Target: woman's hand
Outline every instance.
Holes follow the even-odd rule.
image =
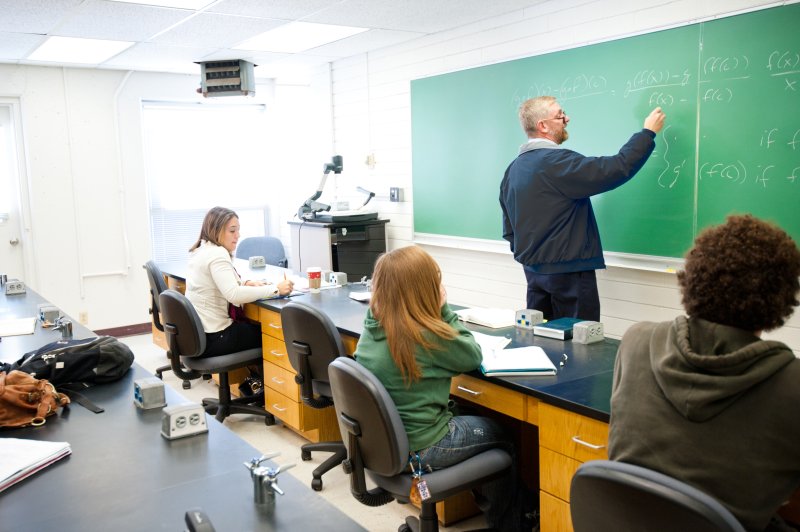
[[[293,290],[293,281],[287,279],[282,281],[277,284],[278,289],[281,296],[285,296],[290,294]]]

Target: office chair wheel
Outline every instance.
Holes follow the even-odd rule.
[[[185,390],[187,390],[191,388],[191,384],[190,380],[184,380],[182,383],[182,388]]]
[[[276,424],[276,421],[273,415],[269,415],[265,416],[264,421],[265,419],[265,425],[268,426],[272,426]]]
[[[342,467],[344,472],[348,475],[352,473],[352,464],[349,459],[345,459],[342,463]]]
[[[311,452],[307,450],[303,449],[301,449],[301,458],[303,461],[307,461],[311,460]]]
[[[162,372],[163,371],[157,370],[156,370],[155,375],[158,379],[162,379],[163,381]]]
[[[398,527],[398,532],[412,532],[412,530],[410,526],[408,524],[404,523]]]
[[[313,478],[311,484],[312,489],[315,491],[321,491],[323,483],[321,478]]]

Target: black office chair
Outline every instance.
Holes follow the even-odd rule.
[[[159,296],[167,287],[162,273],[153,261],[151,260],[146,262],[143,266],[146,272],[150,287],[151,303],[150,312],[152,316],[153,324],[158,331],[165,332],[161,319],[159,307]],[[189,372],[182,372],[182,374],[175,374],[184,380],[182,384],[183,389],[188,389],[192,386],[190,381],[193,378]],[[156,367],[155,374],[159,379],[163,379],[163,372],[172,370],[171,364]]]
[[[219,395],[217,399],[209,398],[203,399],[202,403],[208,413],[215,414],[216,419],[221,422],[230,414],[245,413],[264,417],[267,425],[275,424],[274,417],[264,409],[264,405],[252,404],[255,396],[231,399],[228,371],[262,364],[262,347],[222,355],[200,358],[206,347],[206,336],[200,318],[190,301],[182,293],[169,289],[160,294],[160,307],[169,348],[168,353],[173,370],[178,375],[183,364],[195,378],[204,374],[219,373]]]
[[[301,400],[308,406],[318,409],[330,407],[333,403],[328,376],[328,365],[335,359],[346,354],[339,332],[326,314],[315,307],[292,301],[281,309],[281,321],[285,344],[290,362],[296,373],[295,381],[300,385]],[[322,475],[342,463],[346,457],[346,451],[343,441],[310,443],[301,446],[301,457],[303,461],[311,460],[311,451],[321,451],[334,453],[313,471],[312,488],[319,492],[322,488]]]
[[[730,511],[712,497],[693,487],[672,477],[637,465],[605,460],[597,460],[583,463],[572,478],[570,496],[570,509],[575,532],[615,532],[626,530],[645,532],[688,531],[697,532],[745,532],[744,528]]]
[[[329,370],[331,387],[341,432],[348,451],[348,457],[344,464],[345,469],[351,476],[351,492],[358,501],[369,506],[383,505],[395,499],[404,503],[409,501],[412,478],[408,465],[409,445],[404,426],[394,403],[385,388],[371,372],[350,358],[340,357],[331,363]],[[512,464],[511,456],[502,449],[491,449],[450,467],[424,474],[431,498],[422,503],[419,518],[409,516],[399,530],[433,532],[438,530],[436,503],[459,492],[476,487],[504,473]],[[367,491],[365,472],[378,487]]]
[[[288,261],[285,254],[285,250],[279,238],[265,236],[263,237],[249,237],[244,239],[238,243],[235,254],[237,258],[246,259],[253,256],[263,256],[267,264],[283,267],[287,267]]]

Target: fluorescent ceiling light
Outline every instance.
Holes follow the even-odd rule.
[[[27,57],[27,60],[66,63],[99,64],[128,48],[134,44],[133,42],[51,36],[43,44]]]
[[[369,30],[367,28],[300,22],[292,22],[253,37],[234,47],[236,49],[286,53],[297,53],[339,40]]]
[[[115,1],[125,3],[129,3],[142,4],[152,6],[178,8],[197,10],[202,8],[210,4],[213,0],[112,0]]]

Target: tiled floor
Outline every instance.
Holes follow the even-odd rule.
[[[225,420],[224,424],[262,453],[277,452],[282,454],[273,460],[280,464],[297,464],[283,474],[290,474],[310,485],[313,469],[328,457],[330,453],[314,453],[308,462],[301,461],[299,447],[307,441],[279,424],[268,427],[262,421],[246,415],[233,415]],[[323,475],[323,489],[319,494],[370,531],[381,532],[395,531],[408,514],[417,513],[415,508],[393,502],[381,507],[367,507],[355,500],[349,491],[349,477],[338,467]],[[167,362],[165,351],[153,344],[151,335],[121,338],[134,351],[136,363],[151,371]],[[212,381],[194,380],[190,390],[182,390],[182,382],[169,371],[163,374],[164,382],[175,389],[190,401],[199,402],[205,397],[217,397],[216,385]],[[486,525],[481,515],[446,527],[441,527],[441,531],[450,532],[478,529]],[[243,482],[250,481],[243,466]],[[242,457],[243,462],[253,457]]]

